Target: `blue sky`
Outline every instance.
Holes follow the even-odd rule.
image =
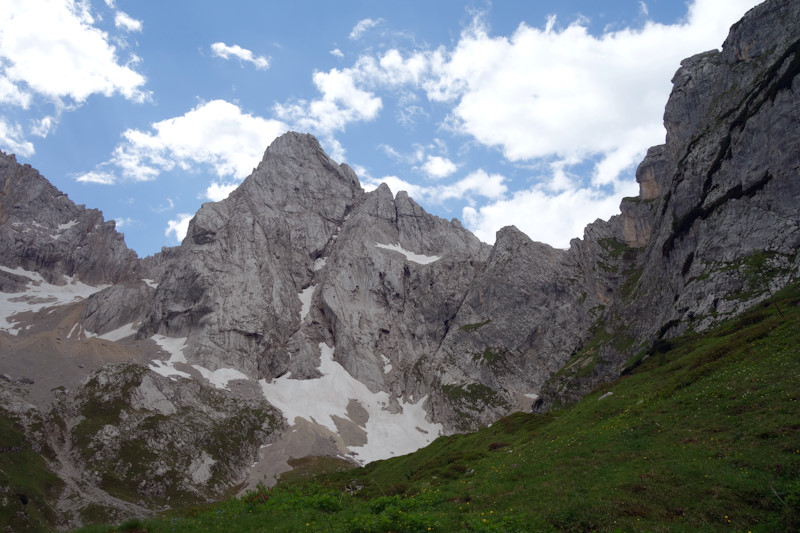
[[[288,129],[313,133],[332,157],[353,167],[366,190],[386,181],[395,193],[405,189],[432,214],[459,220],[489,244],[501,226],[514,224],[533,238],[563,248],[591,221],[616,214],[621,197],[638,194],[633,172],[649,146],[664,142],[662,116],[674,73],[683,58],[721,45],[730,26],[758,2],[754,0],[474,1],[265,1],[0,0],[0,149],[35,167],[75,202],[99,209],[125,234],[127,244],[142,256],[179,243],[190,217],[203,202],[222,199],[255,168],[269,142]]]

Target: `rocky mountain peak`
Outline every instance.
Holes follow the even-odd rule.
[[[112,283],[136,278],[140,270],[136,253],[128,249],[121,234],[116,231],[114,221],[105,221],[100,211],[75,205],[69,198],[29,165],[20,165],[14,156],[0,152],[0,234],[0,264],[40,274],[50,283],[64,285],[66,276],[93,285]]]
[[[272,191],[293,189],[305,192],[333,187],[335,192],[343,188],[352,190],[351,196],[362,189],[354,171],[346,164],[338,164],[328,156],[314,136],[295,132],[287,132],[274,140],[266,150],[260,163],[251,176],[246,180],[243,188],[250,193],[255,186],[266,187]]]

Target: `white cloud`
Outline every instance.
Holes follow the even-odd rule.
[[[645,16],[649,16],[649,10],[647,4],[642,0],[640,0],[639,3],[640,14],[644,15]]]
[[[509,199],[505,199],[476,208],[468,206],[462,210],[463,223],[484,242],[494,243],[495,233],[504,226],[514,225],[535,241],[544,242],[559,248],[568,248],[571,239],[582,235],[586,225],[600,218],[606,220],[619,211],[619,195],[609,196],[587,188],[567,190],[555,195],[538,188],[517,192]],[[621,196],[637,194],[637,187],[635,183],[628,183],[620,190]]]
[[[32,143],[25,140],[21,127],[17,124],[10,124],[2,117],[0,117],[0,147],[10,152],[25,157],[31,157],[35,152],[34,147]]]
[[[36,136],[44,138],[50,133],[55,126],[57,121],[57,118],[53,116],[46,116],[34,121],[31,127],[31,133]]]
[[[269,66],[269,58],[262,56],[256,56],[253,52],[238,45],[228,45],[222,42],[216,42],[211,45],[212,54],[217,57],[228,59],[231,57],[235,57],[243,61],[251,63],[258,69],[267,69]]]
[[[0,52],[1,76],[15,85],[20,92],[34,92],[55,100],[70,98],[76,103],[82,103],[92,94],[112,95],[119,94],[130,100],[143,101],[150,95],[142,89],[145,83],[144,76],[119,62],[116,48],[110,44],[108,34],[96,28],[87,3],[77,3],[71,0],[18,0],[5,3],[0,12]]]
[[[369,121],[375,118],[382,107],[382,100],[370,92],[358,88],[354,77],[355,71],[351,69],[333,69],[328,72],[316,72],[313,76],[313,83],[322,94],[321,98],[311,101],[301,100],[287,104],[275,104],[274,111],[277,117],[293,124],[296,130],[315,132],[324,135],[343,130],[348,123],[356,121]]]
[[[437,76],[427,89],[430,99],[457,99],[451,116],[458,131],[472,136],[485,145],[500,147],[508,160],[519,161],[555,155],[585,158],[594,154],[627,154],[631,165],[641,157],[648,146],[663,142],[662,113],[671,88],[669,80],[683,58],[700,51],[719,46],[733,23],[756,1],[697,0],[692,6],[686,24],[668,26],[649,22],[640,30],[625,29],[606,33],[599,37],[589,34],[582,20],[558,30],[552,20],[544,30],[522,24],[510,37],[490,37],[483,26],[476,24],[463,34],[456,48],[437,69]],[[631,131],[641,134],[636,138],[637,151],[630,148]]]
[[[286,125],[278,121],[243,113],[238,106],[223,100],[215,100],[199,105],[183,115],[153,123],[151,131],[129,129],[122,134],[124,141],[115,148],[111,160],[99,166],[116,166],[124,178],[142,181],[155,179],[161,172],[178,168],[188,171],[199,165],[210,165],[217,175],[238,181],[246,177],[259,162],[267,146],[279,135],[287,130]],[[88,174],[109,174],[103,171]]]
[[[27,109],[31,103],[32,95],[28,92],[22,89],[3,76],[0,76],[0,104],[4,104]]]
[[[586,19],[581,18],[562,28],[552,16],[542,30],[522,23],[511,36],[491,36],[479,17],[465,30],[454,48],[405,53],[393,48],[378,56],[362,55],[351,68],[315,74],[315,81],[324,95],[317,105],[331,100],[317,81],[323,77],[346,78],[351,94],[378,99],[370,90],[381,89],[423,90],[429,101],[449,104],[452,110],[443,126],[470,136],[485,146],[498,147],[507,159],[515,162],[551,158],[566,159],[576,162],[600,156],[594,179],[597,186],[613,182],[622,171],[636,164],[649,146],[663,142],[662,110],[671,89],[669,80],[683,58],[720,45],[729,27],[758,0],[695,0],[684,22],[670,26],[648,22],[640,29],[622,29],[597,36],[589,34]],[[373,113],[343,113],[341,107],[351,109],[359,106],[330,106],[335,113],[326,120],[318,113],[310,113],[311,104],[278,107],[285,117],[304,118],[300,125],[328,125],[325,131],[342,130],[347,122],[373,116],[381,109],[377,104],[370,109]],[[353,29],[355,37],[378,22],[366,18]],[[414,119],[401,111],[398,120],[405,123]]]
[[[92,183],[104,185],[110,185],[116,183],[116,176],[111,173],[103,171],[92,171],[80,175],[76,177],[76,181],[86,183]]]
[[[121,11],[117,11],[115,15],[115,25],[116,27],[128,32],[141,32],[143,27],[142,21],[135,19],[129,15]]]
[[[489,199],[495,199],[502,198],[507,191],[504,177],[498,174],[492,174],[490,175],[483,170],[479,169],[453,184],[434,188],[432,200],[437,201],[443,201],[451,199],[459,199],[476,195]]]
[[[207,189],[205,193],[205,198],[212,201],[217,202],[226,199],[232,191],[238,187],[238,183],[221,183],[214,181]]]
[[[457,171],[457,166],[452,161],[447,158],[439,156],[428,156],[427,160],[422,168],[430,177],[438,179],[447,177]]]
[[[129,217],[120,217],[114,219],[117,231],[122,228],[130,226],[138,222],[134,219]]]
[[[185,238],[188,228],[189,223],[194,215],[182,213],[177,215],[178,218],[174,219],[168,221],[168,225],[165,231],[165,236],[169,237],[173,233],[175,238],[178,243],[179,243]]]
[[[353,28],[349,36],[350,39],[355,40],[359,39],[366,31],[376,26],[381,23],[383,19],[373,19],[367,18],[359,21]]]
[[[344,57],[344,53],[339,49],[337,48],[330,51],[330,54],[336,57],[342,58]]]

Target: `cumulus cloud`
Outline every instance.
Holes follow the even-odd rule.
[[[0,13],[0,51],[1,77],[15,85],[20,92],[34,92],[55,100],[69,98],[75,103],[82,103],[92,94],[112,95],[119,94],[131,100],[141,101],[150,96],[143,89],[145,77],[126,65],[120,63],[116,49],[109,41],[109,36],[94,26],[94,21],[87,4],[66,0],[17,0],[6,3]]]
[[[447,158],[439,156],[428,156],[427,160],[421,167],[428,176],[436,179],[445,178],[456,172],[457,166],[452,161]]]
[[[187,233],[189,224],[194,215],[191,214],[182,213],[177,215],[177,218],[168,221],[168,225],[165,231],[165,236],[169,237],[173,233],[175,238],[178,243],[180,243],[184,239]]]
[[[122,228],[130,226],[138,222],[134,219],[129,217],[119,217],[114,219],[117,231]]]
[[[113,173],[97,170],[77,175],[76,181],[84,183],[92,183],[104,185],[111,185],[116,182],[117,178]]]
[[[207,189],[205,193],[205,198],[215,202],[226,199],[232,191],[238,187],[238,183],[222,183],[214,181]]]
[[[381,23],[383,19],[374,19],[366,18],[359,21],[353,28],[349,36],[350,39],[355,40],[359,39],[365,32]]]
[[[666,25],[648,22],[640,29],[623,29],[596,36],[589,33],[584,19],[579,19],[562,28],[552,16],[543,29],[521,24],[511,36],[491,36],[479,17],[464,31],[453,50],[414,51],[404,54],[394,48],[377,57],[363,55],[346,74],[361,87],[396,87],[404,85],[423,89],[429,100],[452,104],[451,124],[457,131],[472,136],[484,145],[500,147],[510,161],[520,161],[555,155],[582,157],[621,150],[630,154],[631,131],[635,131],[640,151],[662,139],[661,118],[664,104],[671,88],[669,80],[682,59],[697,52],[719,46],[728,29],[757,0],[696,0],[690,7],[686,20],[680,24]]]
[[[37,98],[55,107],[55,114],[28,118],[29,128],[27,133],[18,125],[4,122],[1,142],[3,148],[25,155],[33,155],[34,145],[24,137],[31,136],[45,137],[52,131],[62,112],[78,107],[94,94],[106,96],[120,95],[132,101],[141,102],[150,99],[150,93],[144,89],[146,78],[133,68],[139,59],[133,56],[122,62],[109,34],[95,27],[89,2],[72,0],[11,0],[3,3],[0,13],[0,104],[24,110],[36,109]],[[122,24],[139,22],[129,17]]]
[[[142,21],[135,19],[129,15],[121,11],[117,11],[115,15],[115,25],[116,27],[128,32],[141,32],[143,27]]]
[[[269,58],[262,56],[257,56],[250,50],[243,48],[238,45],[228,45],[222,42],[216,42],[211,45],[211,49],[214,56],[224,59],[229,59],[233,57],[237,58],[242,61],[252,63],[258,69],[263,70],[269,68]]]
[[[327,72],[316,72],[313,76],[313,83],[320,92],[322,97],[311,101],[299,100],[291,103],[275,105],[274,110],[277,117],[292,124],[297,130],[311,131],[325,135],[329,135],[336,131],[342,131],[350,122],[371,120],[375,118],[382,107],[382,100],[371,92],[358,88],[353,69],[333,69]]]
[[[44,138],[52,131],[55,126],[57,121],[57,117],[51,116],[46,116],[39,119],[33,120],[31,128],[31,133],[36,136]]]
[[[0,74],[0,104],[4,104],[25,109],[29,107],[32,99],[32,95],[5,77]]]
[[[122,133],[123,141],[116,147],[110,160],[100,165],[98,169],[78,177],[78,181],[97,181],[99,175],[112,182],[116,180],[104,168],[114,166],[124,178],[140,181],[154,180],[162,171],[177,169],[189,171],[200,165],[210,166],[219,177],[226,177],[234,181],[239,181],[248,175],[260,160],[266,147],[279,135],[287,130],[286,125],[276,120],[266,119],[243,112],[238,106],[223,100],[215,100],[199,105],[185,114],[154,123],[149,131],[130,129]]]
[[[0,146],[6,150],[24,157],[29,157],[35,153],[34,147],[32,143],[24,139],[24,135],[22,129],[19,124],[12,124],[8,122],[2,117],[0,117]]]
[[[336,57],[342,58],[344,57],[344,53],[338,48],[337,48],[330,51],[330,54]]]
[[[522,24],[510,37],[491,37],[481,24],[476,24],[463,34],[456,48],[438,68],[438,77],[427,87],[430,99],[453,100],[457,103],[452,112],[453,123],[458,131],[472,136],[484,145],[500,147],[508,160],[518,161],[550,156],[585,158],[593,154],[612,154],[618,158],[625,154],[630,165],[640,158],[647,147],[664,141],[661,120],[664,104],[671,88],[669,80],[681,59],[698,51],[719,46],[728,26],[737,20],[753,1],[725,2],[698,0],[691,9],[686,23],[669,26],[649,22],[640,30],[627,29],[605,33],[599,37],[589,34],[584,21],[580,20],[558,29],[553,18],[543,30]],[[635,130],[635,143],[630,139]]]

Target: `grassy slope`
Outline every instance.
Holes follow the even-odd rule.
[[[56,515],[50,504],[58,495],[62,487],[62,483],[49,469],[43,457],[33,450],[24,435],[22,427],[11,414],[0,409],[0,530],[17,531],[47,531],[55,521]]]
[[[443,437],[414,454],[371,464],[361,469],[323,474],[315,480],[289,479],[274,488],[211,506],[181,510],[156,520],[136,521],[115,528],[97,527],[86,531],[134,530],[158,531],[581,531],[588,530],[617,531],[753,531],[798,530],[800,519],[800,287],[792,287],[776,297],[785,316],[780,316],[775,305],[766,304],[704,335],[688,335],[672,341],[663,351],[642,361],[631,374],[600,387],[576,405],[544,416],[518,413],[476,433]]]

